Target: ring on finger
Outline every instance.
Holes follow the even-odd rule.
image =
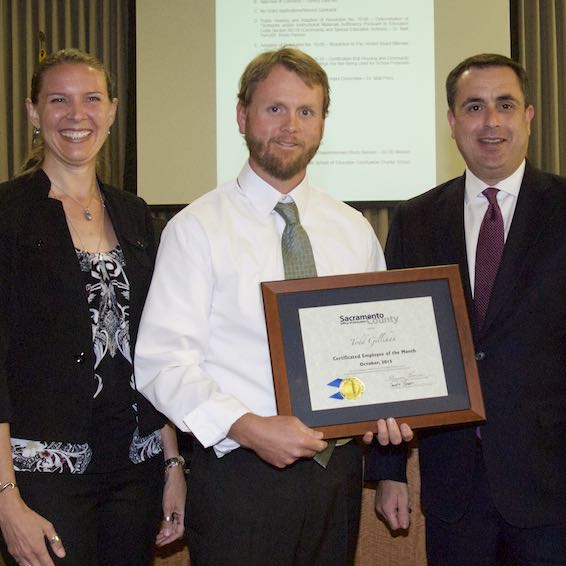
[[[49,540],[50,543],[53,544],[60,542],[61,540],[57,533],[55,533]]]
[[[171,515],[166,515],[163,520],[166,522],[171,522],[173,518],[172,517]]]

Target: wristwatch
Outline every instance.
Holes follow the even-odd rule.
[[[184,469],[185,469],[185,464],[186,464],[185,460],[181,454],[177,456],[166,459],[164,463],[165,469],[166,471],[170,469],[175,467],[180,466]]]

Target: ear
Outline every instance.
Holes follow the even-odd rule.
[[[525,109],[525,114],[527,122],[527,127],[528,133],[530,136],[531,131],[530,126],[532,120],[534,116],[534,106],[530,105]]]
[[[244,135],[246,132],[247,113],[247,109],[240,100],[238,101],[236,110],[237,116],[237,121],[239,129],[240,134]]]
[[[118,100],[117,98],[113,98],[111,102],[111,108],[109,117],[110,123],[109,121],[109,126],[110,126],[114,123],[118,106]]]
[[[450,108],[447,112],[447,118],[452,132],[451,136],[454,140],[454,130],[456,119],[452,110]]]
[[[30,98],[25,98],[25,105],[28,117],[30,121],[35,128],[40,128],[40,123],[39,116],[37,110],[35,106],[32,102]]]

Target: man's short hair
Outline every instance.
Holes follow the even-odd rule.
[[[528,78],[525,69],[517,62],[501,54],[497,54],[486,53],[472,56],[459,63],[449,74],[446,81],[446,91],[448,106],[453,112],[455,108],[455,101],[457,94],[457,82],[461,75],[466,71],[472,68],[507,67],[511,68],[517,76],[525,101],[525,105],[529,106],[528,85]]]
[[[330,90],[327,75],[323,68],[309,55],[298,49],[285,47],[274,51],[267,51],[255,57],[247,66],[240,79],[238,97],[242,105],[246,108],[250,103],[253,95],[258,84],[266,78],[275,66],[280,65],[295,73],[311,88],[318,85],[322,86],[323,92],[323,117],[327,115],[330,102]]]

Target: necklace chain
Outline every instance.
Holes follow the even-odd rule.
[[[83,209],[84,218],[88,221],[92,221],[93,217],[93,214],[90,208],[92,202],[96,194],[98,191],[99,197],[97,200],[101,203],[103,210],[104,208],[104,202],[100,194],[100,189],[97,182],[93,187],[90,193],[90,197],[88,202],[86,206],[85,206],[79,201],[61,187],[52,183],[50,184],[57,189],[77,204]]]
[[[100,231],[99,238],[95,254],[100,255],[100,251],[104,235],[105,223],[105,216],[104,203],[103,205],[102,218]],[[84,245],[79,231],[76,227],[72,221],[69,216],[66,216],[68,222],[70,226],[73,230],[77,236],[82,251],[88,252],[87,251]]]
[[[85,220],[89,221],[89,222],[93,220],[93,216],[90,207],[91,204],[96,192],[98,192],[98,200],[101,204],[102,216],[100,226],[100,232],[97,247],[95,253],[99,255],[105,231],[105,205],[98,183],[95,184],[91,192],[89,201],[86,207],[84,206],[76,199],[60,187],[52,183],[52,186],[56,188],[83,208]],[[65,214],[68,223],[76,235],[77,237],[82,251],[87,251],[83,242],[79,231],[71,219],[70,215]]]

